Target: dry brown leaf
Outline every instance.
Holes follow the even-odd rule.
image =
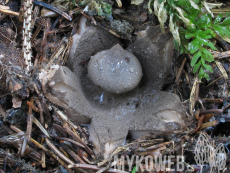
[[[11,107],[15,108],[17,108],[21,107],[22,100],[19,98],[15,96],[14,95],[12,100],[13,106]]]

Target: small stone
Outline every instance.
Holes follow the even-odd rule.
[[[122,93],[127,92],[135,88],[139,83],[141,79],[142,75],[142,68],[139,61],[138,60],[133,54],[128,51],[125,50],[118,44],[109,49],[109,50],[102,51],[91,57],[91,60],[89,61],[88,68],[88,73],[90,78],[94,84],[99,86],[103,89],[111,93],[115,93],[118,94]]]

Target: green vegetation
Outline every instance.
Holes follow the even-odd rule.
[[[209,76],[206,72],[205,69],[213,73],[212,67],[207,63],[214,61],[212,54],[209,51],[209,49],[214,50],[218,50],[213,43],[213,38],[215,38],[217,34],[219,35],[228,41],[230,37],[230,30],[229,26],[230,22],[230,17],[225,18],[222,22],[222,15],[217,16],[214,20],[214,16],[211,12],[210,9],[215,7],[219,7],[223,4],[208,3],[204,1],[194,0],[149,0],[148,6],[150,14],[152,11],[152,7],[154,8],[154,12],[157,16],[159,20],[161,27],[162,31],[164,31],[164,24],[168,18],[169,14],[169,28],[173,35],[176,48],[182,53],[190,53],[192,56],[191,64],[194,73],[199,72],[199,78],[205,78],[209,81]]]
[[[148,0],[148,9],[150,14],[154,12],[158,19],[160,23],[161,29],[164,33],[164,25],[168,18],[169,20],[169,27],[172,34],[173,34],[175,47],[182,53],[191,54],[192,58],[191,63],[192,68],[193,66],[193,72],[199,74],[199,78],[205,78],[209,81],[209,75],[207,74],[207,70],[213,73],[212,67],[207,63],[214,61],[212,54],[211,55],[210,50],[218,50],[213,43],[214,39],[217,35],[221,36],[225,40],[230,42],[230,17],[226,17],[223,21],[223,16],[219,15],[215,18],[211,11],[212,8],[220,7],[223,4],[219,3],[209,3],[204,0]],[[112,6],[104,0],[84,0],[80,1],[79,5],[84,5],[85,7],[84,11],[91,15],[98,15],[106,18],[106,19],[111,21],[113,19],[112,14]],[[131,3],[132,4],[138,5],[144,2],[144,0],[132,0]]]
[[[92,15],[96,15],[106,17],[104,18],[111,21],[112,19],[113,21],[112,12],[112,6],[108,3],[102,0],[82,0],[84,1],[80,1],[79,5],[83,5],[86,6],[84,10],[85,11],[89,14]]]

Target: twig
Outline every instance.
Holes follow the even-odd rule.
[[[23,148],[22,146],[21,148],[21,152],[19,151],[21,154],[24,154],[27,148],[30,152],[30,154],[29,155],[34,157],[35,160],[39,159],[40,161],[41,155],[39,153],[32,148],[30,147],[26,148],[28,146],[29,145],[25,145],[25,148]],[[16,132],[17,134],[21,134],[20,133],[24,136],[25,139],[26,137],[25,132],[24,132],[18,128],[12,125],[10,125],[10,128]],[[24,143],[22,144],[26,144],[28,143]]]
[[[0,12],[4,13],[8,15],[20,16],[19,15],[19,13],[17,12],[15,12],[9,9],[9,7],[7,6],[0,5]]]
[[[85,149],[89,154],[94,155],[93,151],[77,136],[69,127],[64,127],[64,128],[67,132],[69,135],[70,135],[76,140],[85,146]]]
[[[183,69],[183,72],[185,75],[187,82],[190,83],[189,77],[187,72]]]
[[[55,112],[60,118],[61,119],[66,122],[72,127],[70,128],[78,129],[78,127],[72,123],[64,113],[54,106],[52,106]]]
[[[67,133],[62,126],[61,126],[57,124],[53,124],[53,126],[55,130],[59,136],[55,135],[50,135],[55,138],[60,139],[60,137],[67,137]]]
[[[52,26],[51,29],[52,31],[54,29],[57,23],[61,20],[62,16],[59,16],[55,21]]]
[[[29,142],[31,138],[32,126],[33,118],[34,118],[32,113],[32,109],[33,108],[29,107],[28,115],[27,126],[26,137],[27,135],[27,139]]]
[[[216,79],[206,86],[206,88],[207,88],[212,85],[216,83],[216,82],[224,77],[225,76],[220,76],[220,77]]]
[[[158,144],[147,148],[148,150],[157,149],[155,148],[160,148],[171,143],[172,142],[165,142],[160,144]]]
[[[53,135],[50,136],[53,137],[59,140],[67,141],[78,146],[79,147],[85,148],[85,146],[80,143],[68,138],[55,136]]]
[[[46,152],[47,152],[54,158],[64,167],[71,173],[73,173],[73,171],[67,167],[67,166],[63,160],[62,160],[51,151],[47,149],[35,140],[32,138],[31,137],[31,142],[36,145],[36,146],[40,148]]]
[[[195,129],[194,133],[199,130],[202,124],[205,117],[205,115],[201,114],[201,116],[199,118],[196,129]]]
[[[41,51],[40,49],[41,54],[40,61],[46,61],[46,57],[47,45],[47,39],[48,33],[50,30],[50,19],[49,17],[46,21],[45,29],[44,31],[42,40],[41,45]]]
[[[189,107],[190,114],[193,115],[193,112],[195,104],[199,96],[199,82],[200,82],[197,76],[196,76],[194,81],[192,89],[190,94]]]
[[[95,162],[88,161],[90,160],[84,155],[82,156],[85,161],[89,164],[95,164]]]
[[[41,161],[42,159],[42,155],[39,153],[34,149],[30,147],[29,146],[29,150],[32,151],[27,155],[29,156],[33,159],[37,161]]]
[[[61,28],[62,29],[57,29],[49,31],[48,34],[55,34],[61,32],[65,32],[69,31],[69,29]]]
[[[31,139],[32,126],[33,118],[34,118],[32,113],[32,109],[33,108],[29,107],[28,116],[27,125],[27,129],[23,142],[23,144],[21,148],[21,156],[24,156],[28,141],[32,140]]]
[[[215,99],[209,98],[204,98],[203,97],[202,102],[206,102],[217,103],[222,103],[223,101],[223,99],[219,98]]]
[[[98,22],[96,20],[96,24],[100,26],[102,28],[106,30],[115,36],[119,38],[121,37],[121,36],[112,30],[111,30],[108,28],[107,28]],[[83,12],[81,12],[85,17],[91,20],[92,20],[90,17]]]
[[[46,129],[42,126],[38,120],[37,120],[34,116],[33,121],[44,134],[49,138],[50,138],[50,137]]]
[[[17,28],[13,20],[12,19],[11,15],[10,18],[15,28],[15,34],[14,41],[16,39],[17,33]]]
[[[0,98],[2,98],[8,95],[12,95],[9,93],[7,93],[2,95],[1,94]],[[5,67],[8,68],[8,67],[9,66]]]
[[[223,112],[224,111],[230,107],[230,104],[229,104],[223,108]]]
[[[216,51],[213,55],[213,58],[218,59],[220,59],[230,57],[230,51],[227,51],[223,52],[217,52],[216,54]]]
[[[39,112],[39,109],[36,107],[35,106],[33,102],[34,101],[27,101],[27,105],[31,108],[36,112]]]
[[[42,152],[42,160],[41,158],[42,167],[45,168],[46,166],[46,160],[45,162],[46,158],[46,154],[44,150]],[[44,142],[44,138],[42,138],[41,140],[41,144],[42,146]]]
[[[33,12],[33,18],[31,22],[31,28],[34,28],[34,25],[38,16],[40,11],[40,7],[36,5],[35,6]]]
[[[44,120],[43,111],[40,101],[37,99],[36,98],[36,103],[38,107],[40,114],[40,121],[42,125],[43,127],[44,125]]]
[[[16,132],[18,133],[23,131],[20,130],[20,129],[13,125],[10,125],[10,128]]]
[[[46,143],[57,155],[69,164],[74,164],[74,162],[73,162],[64,155],[51,143],[49,139],[45,138]]]
[[[83,9],[77,7],[77,8],[74,9],[69,11],[69,15],[72,15],[76,13],[81,10]]]
[[[69,158],[69,156],[68,152],[64,150],[61,146],[59,146],[59,150],[68,158]]]
[[[22,169],[20,170],[24,170],[26,172],[30,172],[37,173],[36,169],[29,165],[30,164],[25,163],[25,161],[20,159],[20,158],[15,157],[13,154],[9,153],[4,150],[0,148],[0,154],[3,158],[6,157],[10,164],[10,165],[14,166],[12,165],[18,166]]]
[[[112,161],[114,159],[111,157],[107,159],[105,159],[102,161],[98,163],[97,164],[98,167],[100,167],[106,164],[107,163]]]
[[[102,173],[106,171],[108,168],[109,170],[109,165],[107,165],[107,166],[102,168],[95,173]]]
[[[4,129],[5,130],[11,135],[15,133],[7,126],[3,124],[2,125],[2,126]]]
[[[222,64],[217,60],[215,60],[215,62],[217,66],[226,80],[228,79],[228,75]]]
[[[32,37],[31,42],[34,43],[34,41],[39,33],[42,27],[43,26],[39,24],[37,28]]]
[[[33,83],[33,86],[37,95],[40,97],[42,97],[42,95],[35,83]]]
[[[1,35],[5,38],[11,42],[14,42],[12,40],[8,38],[3,34],[0,32]]]
[[[42,167],[45,168],[46,166],[46,161],[45,163],[46,158],[45,151],[42,151],[42,161],[41,159],[42,163]]]
[[[209,113],[218,114],[223,113],[223,109],[211,109],[209,110],[204,110],[199,113],[204,114],[211,114]]]
[[[66,37],[64,37],[61,42],[60,44],[52,55],[51,54],[50,60],[47,64],[46,69],[48,69],[53,63],[55,59],[59,57],[59,56],[64,50],[66,46],[67,42],[68,41]]]
[[[24,157],[25,153],[27,146],[27,141],[28,143],[27,137],[28,136],[24,135],[24,138],[22,146],[20,150],[19,151],[21,154],[22,157],[23,155]],[[21,151],[22,152],[20,152],[20,151]]]
[[[176,84],[179,84],[179,79],[181,75],[181,73],[184,67],[186,60],[186,59],[185,57],[181,65],[181,66],[178,71],[178,73],[176,77],[176,81],[175,79]]]
[[[41,6],[42,6],[51,10],[59,14],[68,20],[72,21],[71,15],[70,17],[67,13],[66,13],[59,9],[55,7],[53,7],[53,6],[43,2],[39,1],[33,0],[34,4]]]
[[[72,156],[70,157],[74,157],[72,158],[77,162],[81,162],[79,163],[85,164],[85,162],[79,157],[81,156],[79,156],[72,150],[67,147],[64,146],[65,150]]]
[[[66,50],[65,55],[63,59],[63,63],[60,65],[65,65],[65,61],[66,62],[70,52],[72,44],[73,39],[71,38],[73,37],[69,37],[68,43],[66,47],[67,52]]]
[[[1,14],[0,17],[0,21],[4,19],[7,15],[8,14]]]
[[[215,120],[210,122],[204,123],[200,126],[200,129],[203,129],[208,127],[215,126],[219,124],[218,120]]]

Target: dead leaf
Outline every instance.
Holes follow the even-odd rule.
[[[140,21],[143,22],[147,20],[147,12],[145,12],[141,14],[139,18]]]
[[[13,106],[11,107],[16,108],[22,107],[21,106],[22,101],[19,97],[13,96],[12,100]]]
[[[144,2],[144,0],[132,0],[131,3],[131,4],[138,5]]]
[[[22,87],[22,85],[18,83],[16,83],[14,87],[14,91],[17,91],[21,89]]]

